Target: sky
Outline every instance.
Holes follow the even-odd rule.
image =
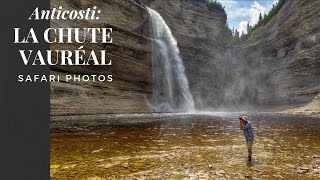
[[[272,8],[273,4],[277,4],[278,0],[219,0],[217,1],[221,2],[224,7],[225,5],[225,10],[227,14],[228,20],[228,24],[230,28],[234,27],[236,30],[237,28],[241,35],[242,30],[246,35],[247,31],[247,25],[248,21],[252,26],[258,22],[260,11],[262,14],[262,16],[265,12],[267,14],[270,10]]]

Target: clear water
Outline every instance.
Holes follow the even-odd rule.
[[[253,147],[253,161],[249,163],[246,159],[247,154],[245,140],[243,134],[239,129],[238,118],[241,113],[201,113],[199,114],[144,114],[122,115],[111,115],[101,120],[94,120],[90,119],[65,121],[64,128],[56,128],[52,125],[51,140],[51,179],[131,179],[135,178],[142,179],[315,179],[320,178],[320,119],[309,116],[299,116],[287,114],[271,113],[252,113],[248,115],[251,119],[256,137]],[[105,122],[113,122],[107,126]],[[58,124],[63,122],[51,122]]]

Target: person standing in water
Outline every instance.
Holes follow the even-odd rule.
[[[254,135],[251,123],[250,124],[249,120],[247,116],[242,116],[240,119],[239,117],[240,121],[240,130],[243,130],[247,145],[248,151],[248,161],[251,161],[252,155],[252,148],[254,139]]]

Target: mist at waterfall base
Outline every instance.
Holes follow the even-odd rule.
[[[153,91],[150,99],[149,97],[149,102],[154,112],[208,112],[217,111],[221,112],[254,111],[280,111],[284,110],[292,104],[292,94],[286,90],[286,86],[283,80],[288,73],[286,69],[282,69],[278,76],[275,76],[271,73],[279,70],[271,64],[271,60],[277,58],[277,54],[273,53],[267,60],[262,60],[268,57],[255,58],[264,54],[261,50],[226,45],[220,53],[216,53],[214,59],[207,59],[202,62],[189,59],[185,60],[185,67],[178,50],[177,42],[173,36],[170,29],[160,14],[153,10],[148,8],[150,23],[150,29],[152,40]]]
[[[290,75],[292,70],[284,68],[280,69],[279,67],[286,67],[286,65],[275,65],[274,62],[279,59],[276,52],[269,56],[263,56],[262,50],[250,48],[236,47],[227,47],[222,53],[216,54],[213,60],[207,60],[206,63],[191,62],[186,65],[187,73],[190,83],[190,87],[195,103],[195,109],[199,111],[231,112],[246,111],[283,111],[291,108],[298,107],[309,101],[313,99],[300,99],[287,86],[293,87],[295,82],[286,80]],[[284,60],[280,63],[286,63]],[[190,66],[192,70],[188,69]],[[297,83],[296,87],[299,87]]]
[[[147,7],[149,13],[149,17],[151,21],[150,30],[152,37],[152,75],[153,83],[152,96],[150,99],[150,103],[154,112],[189,112],[194,110],[194,101],[190,91],[189,86],[188,80],[185,73],[185,69],[181,58],[179,54],[179,50],[177,44],[177,42],[173,36],[170,29],[159,13]]]
[[[177,42],[173,36],[169,27],[159,13],[147,7],[149,13],[149,17],[151,22],[150,29],[152,37],[152,44],[153,88],[152,95],[149,102],[154,112],[184,112],[207,111],[228,111],[253,110],[250,104],[255,101],[257,93],[255,86],[255,77],[258,71],[254,69],[251,71],[246,70],[249,66],[240,63],[238,59],[234,58],[235,53],[230,50],[226,51],[223,57],[219,57],[214,61],[219,61],[219,66],[215,66],[216,69],[209,69],[209,74],[195,81],[190,84],[192,91],[190,91],[189,84],[181,57],[180,58]],[[202,79],[209,78],[214,85],[214,87]],[[204,67],[200,72],[208,72],[208,67]],[[192,74],[189,78],[193,79]]]
[[[195,102],[195,106],[198,111],[220,111],[227,112],[234,111],[232,112],[243,111],[260,111],[264,103],[261,100],[263,95],[269,96],[267,93],[271,92],[267,84],[272,85],[267,81],[266,74],[267,76],[266,69],[263,64],[256,60],[256,61],[249,57],[243,58],[243,55],[240,49],[236,47],[232,48],[225,48],[224,52],[215,55],[214,59],[208,60],[203,64],[195,65],[191,63],[192,67],[196,67],[196,73],[192,72],[189,77],[190,86]],[[256,50],[258,54],[260,50]]]

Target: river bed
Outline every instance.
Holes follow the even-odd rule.
[[[51,179],[181,179],[311,179],[320,178],[320,119],[312,116],[296,115],[281,113],[245,113],[251,120],[255,135],[255,141],[253,147],[253,160],[248,163],[246,144],[243,132],[239,130],[239,118],[243,113],[183,113],[169,114],[161,113],[159,114],[133,114],[88,116],[52,119],[51,125],[50,172]]]

